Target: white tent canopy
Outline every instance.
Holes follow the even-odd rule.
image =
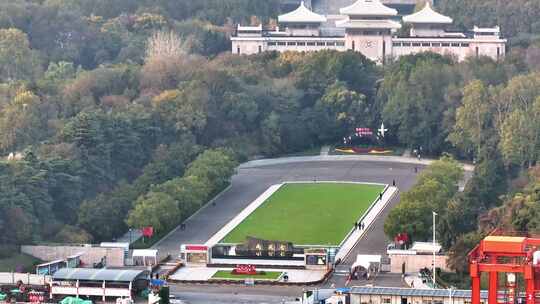
[[[356,268],[356,267],[360,266],[367,270],[369,270],[371,264],[374,263],[381,263],[381,255],[358,255],[356,260],[353,264],[351,268],[352,269]]]
[[[135,249],[132,254],[133,262],[137,265],[152,266],[157,264],[157,260],[158,250],[156,249]]]

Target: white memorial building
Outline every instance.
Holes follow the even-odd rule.
[[[413,14],[406,16],[399,22],[398,12],[394,9],[386,6],[378,0],[358,0],[354,4],[340,9],[340,16],[323,16],[315,13],[305,6],[303,1],[295,11],[278,16],[278,26],[274,29],[266,29],[261,26],[238,26],[235,35],[231,36],[233,54],[254,54],[266,51],[316,51],[326,49],[342,51],[351,50],[359,52],[378,63],[384,63],[386,59],[421,52],[430,51],[444,55],[450,55],[461,61],[470,56],[488,56],[497,60],[505,55],[506,39],[501,38],[499,27],[489,28],[476,27],[469,33],[447,31],[447,27],[453,23],[452,19],[433,10],[428,2],[423,9]],[[397,34],[403,23],[410,27],[410,32],[402,37]]]

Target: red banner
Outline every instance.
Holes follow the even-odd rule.
[[[207,251],[208,249],[208,247],[203,245],[186,245],[185,248],[186,250],[191,251]]]
[[[142,230],[142,235],[145,237],[152,237],[154,232],[153,231],[153,227],[151,226],[147,226],[149,227],[144,227],[140,230]]]

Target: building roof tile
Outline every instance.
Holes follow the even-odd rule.
[[[351,5],[340,9],[340,13],[344,15],[372,16],[396,16],[398,12],[394,9],[386,6],[379,1],[381,0],[359,0]]]
[[[433,10],[430,5],[428,1],[423,9],[415,13],[403,17],[403,21],[407,23],[414,23],[435,24],[450,24],[453,22],[452,18],[441,14]]]
[[[327,19],[323,16],[315,13],[309,9],[305,5],[303,0],[299,7],[293,11],[282,15],[278,16],[278,22],[283,23],[324,23]]]
[[[341,20],[336,22],[336,27],[341,28],[349,28],[370,29],[401,29],[401,23],[391,20],[351,20],[347,19],[345,20]]]

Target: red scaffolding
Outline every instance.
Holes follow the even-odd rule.
[[[540,268],[534,263],[538,262],[533,257],[540,246],[540,238],[534,238],[527,236],[502,236],[492,233],[480,242],[469,254],[469,259],[470,275],[472,283],[472,304],[480,304],[480,282],[482,273],[488,273],[489,277],[488,300],[488,304],[499,304],[498,298],[499,290],[499,273],[519,274],[523,274],[525,285],[525,290],[526,304],[535,304],[537,292],[540,291]],[[515,280],[506,286],[506,293],[507,297],[502,303],[512,304],[515,303],[517,293]],[[535,255],[540,255],[540,252]]]

